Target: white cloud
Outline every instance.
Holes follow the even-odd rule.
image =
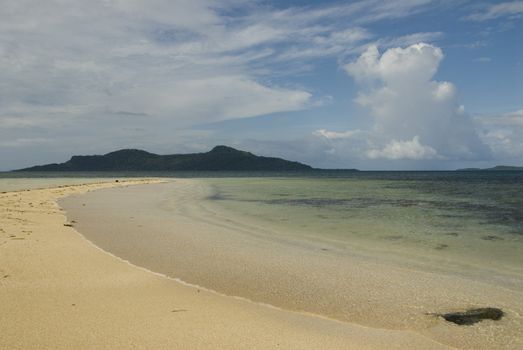
[[[294,46],[281,53],[278,57],[279,60],[284,60],[306,59],[331,56],[344,53],[348,51],[357,44],[365,40],[370,39],[373,35],[368,31],[362,28],[357,27],[355,28],[348,28],[338,31],[321,32],[311,37],[311,44],[307,45],[307,47],[299,46]]]
[[[35,106],[41,107],[39,117],[46,118],[45,109],[58,107],[71,110],[70,116],[82,118],[86,114],[118,109],[181,122],[185,124],[253,116],[306,108],[314,105],[311,94],[304,89],[284,87],[267,83],[266,75],[271,75],[271,59],[296,65],[296,60],[339,54],[360,42],[370,38],[372,34],[362,27],[341,25],[337,21],[368,14],[366,21],[407,16],[425,6],[429,1],[395,0],[393,5],[385,6],[380,1],[366,1],[332,6],[292,8],[280,10],[259,6],[249,6],[242,0],[199,0],[107,1],[103,0],[62,2],[55,0],[45,1],[18,0],[3,2],[0,20],[0,119],[17,108],[14,114],[22,114]],[[222,15],[225,10],[230,13],[239,8],[238,15]],[[294,45],[278,46],[286,42]]]
[[[169,113],[177,113],[179,123],[183,123],[182,117],[190,118],[185,124],[201,122],[213,122],[227,119],[242,118],[284,111],[289,111],[302,109],[312,102],[310,92],[266,86],[246,77],[229,75],[225,76],[198,78],[162,83],[157,81],[130,89],[116,98],[112,98],[111,107],[118,109],[127,109],[144,112],[148,115],[162,116],[164,120],[171,117]]]
[[[116,0],[69,1],[3,0],[0,15],[0,137],[4,145],[25,145],[29,151],[31,140],[50,140],[45,147],[69,155],[73,143],[78,151],[96,152],[96,146],[107,148],[147,144],[147,139],[154,138],[155,145],[173,143],[172,131],[195,124],[305,109],[321,104],[323,98],[315,96],[313,88],[299,86],[283,79],[292,74],[302,74],[315,68],[313,58],[342,58],[361,49],[376,36],[366,26],[372,22],[405,17],[430,8],[432,2],[428,0],[360,1],[333,5],[301,6],[282,9],[261,3],[238,0],[174,0],[130,1]],[[413,33],[398,38],[402,42],[440,37],[439,33]],[[34,141],[35,157],[40,150]],[[0,157],[4,158],[8,152],[0,150]]]
[[[382,149],[372,149],[367,152],[367,156],[372,159],[384,158],[394,160],[405,159],[416,160],[433,159],[438,157],[436,150],[429,146],[425,146],[420,143],[418,136],[414,136],[412,140],[402,141],[393,140]]]
[[[484,125],[498,126],[509,127],[523,127],[523,109],[510,112],[499,115],[491,116],[476,117],[477,121]]]
[[[52,119],[79,118],[109,110],[125,110],[185,124],[244,117],[307,108],[312,95],[302,89],[285,88],[264,82],[249,70],[249,63],[271,55],[270,50],[245,51],[263,43],[279,41],[285,28],[273,28],[258,23],[229,25],[227,17],[220,16],[217,10],[221,4],[213,1],[198,0],[156,1],[152,2],[132,1],[71,1],[66,5],[58,1],[36,2],[35,1],[4,1],[0,19],[0,118]],[[70,111],[67,115],[52,113],[57,108]]]
[[[482,21],[489,20],[501,17],[519,18],[523,16],[523,1],[513,1],[509,2],[504,2],[493,5],[488,6],[483,9],[472,14],[464,18],[469,20],[476,21]]]
[[[481,129],[480,135],[483,141],[492,149],[495,158],[502,159],[516,159],[523,162],[523,109],[498,115],[477,117],[475,119]]]
[[[369,109],[374,121],[374,136],[377,142],[387,146],[373,148],[382,150],[402,149],[408,146],[416,146],[416,137],[424,141],[424,155],[430,155],[429,147],[444,158],[455,159],[479,159],[487,156],[488,150],[478,137],[474,125],[462,106],[458,103],[456,89],[452,83],[432,80],[444,56],[442,50],[436,46],[420,43],[403,48],[390,48],[381,55],[376,46],[371,46],[356,60],[345,65],[345,70],[363,87],[355,101],[360,105]],[[398,141],[391,144],[391,140],[407,140],[412,143],[402,144]]]
[[[354,62],[345,65],[345,70],[353,77],[362,82],[376,80],[381,80],[387,84],[395,86],[406,84],[413,84],[430,80],[437,70],[439,63],[443,57],[441,49],[431,45],[422,43],[412,45],[406,48],[399,47],[388,49],[381,55],[376,46],[371,46]]]
[[[436,32],[418,32],[396,37],[392,37],[382,38],[376,41],[374,45],[385,48],[398,47],[408,46],[416,44],[421,42],[430,43],[436,41],[444,36],[444,32],[438,31]]]
[[[367,11],[357,18],[357,22],[371,22],[386,19],[399,18],[417,13],[433,3],[433,0],[393,0],[389,1],[373,0],[369,0],[362,3],[367,3],[368,8]]]
[[[313,134],[317,136],[321,136],[326,138],[329,139],[341,139],[350,138],[362,132],[360,131],[362,130],[352,130],[341,132],[330,131],[323,129],[318,129],[320,130],[316,130]]]

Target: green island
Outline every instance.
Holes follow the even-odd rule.
[[[297,162],[274,157],[257,156],[249,152],[238,150],[231,147],[221,145],[214,147],[211,151],[202,153],[160,155],[137,149],[124,149],[101,155],[74,156],[66,162],[35,166],[17,170],[18,171],[50,171],[54,172],[61,171],[293,171],[314,170],[311,166]]]

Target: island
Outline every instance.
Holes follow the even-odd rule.
[[[469,168],[459,169],[456,171],[523,171],[523,167],[515,166],[510,166],[500,165],[495,167],[487,168]]]
[[[66,162],[35,166],[27,168],[15,170],[16,171],[41,172],[88,171],[296,171],[313,170],[312,166],[293,161],[289,161],[281,158],[258,156],[248,152],[235,149],[227,146],[220,145],[215,147],[210,152],[185,154],[160,155],[137,149],[124,149],[101,155],[74,156]]]

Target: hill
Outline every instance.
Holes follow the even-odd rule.
[[[224,146],[216,146],[211,151],[203,153],[160,155],[136,149],[124,149],[101,155],[74,156],[66,163],[41,165],[17,170],[18,171],[287,171],[312,170],[313,168],[302,163],[285,160],[280,158],[257,156],[251,153]]]

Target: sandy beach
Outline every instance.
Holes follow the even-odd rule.
[[[59,202],[66,209],[69,220],[74,220],[76,229],[97,246],[138,266],[196,285],[204,286],[225,295],[242,297],[260,303],[273,305],[279,308],[340,321],[345,324],[417,335],[452,348],[467,349],[519,349],[522,344],[521,331],[523,327],[520,315],[523,309],[520,279],[517,271],[505,278],[490,265],[476,266],[477,272],[469,276],[461,274],[468,269],[466,260],[454,262],[458,269],[446,273],[425,270],[389,257],[381,251],[364,251],[363,246],[326,239],[323,235],[306,238],[281,226],[239,215],[209,198],[213,198],[213,190],[204,179],[177,179],[166,183],[108,189],[78,196],[70,196]],[[505,311],[505,317],[498,321],[484,321],[470,327],[451,324],[435,314],[489,306],[499,307]],[[498,283],[500,277],[509,282],[505,286]],[[485,278],[475,278],[479,274]]]
[[[444,349],[448,347],[413,332],[378,329],[337,321],[309,314],[287,311],[237,298],[225,296],[177,281],[133,265],[96,247],[75,231],[74,223],[68,223],[63,211],[56,202],[63,197],[116,186],[125,186],[157,182],[157,180],[131,180],[113,183],[67,186],[56,188],[0,193],[0,321],[2,328],[0,335],[0,348],[5,349],[168,349],[432,349]]]

